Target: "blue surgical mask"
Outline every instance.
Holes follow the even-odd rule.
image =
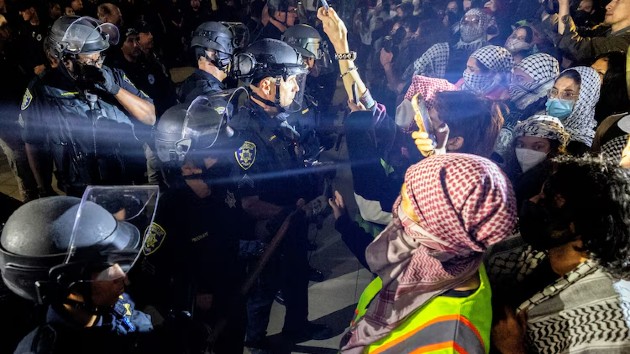
[[[549,98],[546,103],[546,111],[548,115],[555,117],[561,120],[566,119],[572,112],[576,101],[554,98]]]

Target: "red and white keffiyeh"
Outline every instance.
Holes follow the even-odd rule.
[[[494,163],[480,156],[454,153],[432,156],[409,168],[405,176],[406,190],[416,215],[421,220],[417,224],[401,210],[399,198],[394,207],[394,219],[366,250],[366,258],[371,270],[382,279],[383,288],[370,304],[365,315],[351,329],[351,336],[348,342],[342,349],[344,353],[361,353],[366,346],[385,336],[409,315],[435,296],[461,285],[477,272],[485,250],[491,245],[502,240],[510,234],[516,222],[516,204],[513,190],[508,179]]]

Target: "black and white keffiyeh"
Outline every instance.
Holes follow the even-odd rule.
[[[549,54],[543,53],[537,53],[524,58],[521,62],[515,65],[513,69],[520,69],[529,75],[533,80],[532,82],[520,83],[512,82],[509,87],[510,99],[513,101],[517,108],[522,110],[547,95],[547,93],[553,86],[554,80],[559,74],[559,64],[557,60]]]
[[[460,22],[459,30],[460,36],[460,42],[470,44],[483,39],[485,42],[488,27],[492,24],[492,16],[489,15],[481,9],[474,8],[467,11]],[[465,18],[473,18],[478,21],[466,21]]]
[[[469,90],[483,94],[500,84],[506,84],[512,72],[513,64],[513,58],[510,52],[506,48],[490,45],[478,49],[470,56],[487,68],[489,72],[485,73],[472,73],[467,70],[464,73],[464,83],[462,87],[463,90]]]
[[[571,271],[540,290],[520,304],[516,310],[517,314],[523,311],[527,312],[527,339],[532,352],[543,353],[626,353],[630,351],[630,281],[615,279],[595,262],[587,259]],[[489,255],[486,261],[489,278],[493,284],[508,284],[521,283],[541,265],[547,257],[546,252],[537,251],[523,243],[522,237],[516,236],[496,245],[488,251]]]
[[[566,146],[569,139],[569,135],[565,130],[561,122],[558,118],[546,115],[535,115],[527,119],[518,123],[514,131],[514,137],[527,136],[537,137],[559,141],[562,146]]]
[[[608,141],[602,145],[601,149],[601,153],[604,158],[612,160],[617,162],[618,164],[621,159],[622,153],[627,143],[629,135],[628,134],[624,135],[618,136]]]
[[[595,70],[589,67],[582,66],[578,66],[566,70],[574,70],[578,72],[581,78],[581,82],[578,100],[576,102],[572,112],[563,122],[566,130],[571,136],[571,141],[576,141],[581,142],[590,147],[592,143],[595,133],[595,128],[597,124],[595,117],[595,108],[600,96],[600,80],[599,76]]]
[[[403,77],[407,81],[414,75],[419,75],[437,78],[445,78],[447,68],[452,49],[463,52],[467,56],[487,44],[487,29],[493,22],[493,18],[482,10],[477,8],[468,10],[460,22],[458,27],[460,38],[453,46],[446,42],[438,43],[432,46],[428,49],[405,70]],[[466,16],[478,19],[479,20],[472,23],[463,20]]]
[[[477,60],[491,71],[497,73],[511,73],[514,65],[513,57],[509,51],[502,47],[492,45],[488,45],[475,51],[471,56]]]
[[[444,78],[447,69],[450,51],[449,44],[445,42],[435,44],[426,50],[422,55],[422,56],[413,62],[413,75],[418,75],[436,78]],[[404,75],[408,75],[407,70]]]
[[[493,17],[489,15],[481,9],[474,8],[466,12],[466,13],[460,22],[459,29],[459,41],[455,44],[453,49],[467,53],[467,55],[484,46],[487,44],[487,30],[493,23]],[[464,20],[464,19],[468,17],[478,18],[478,22],[474,23],[470,23]]]

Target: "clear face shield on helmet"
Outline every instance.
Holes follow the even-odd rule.
[[[292,113],[300,111],[302,109],[305,87],[308,71],[305,66],[300,66],[299,69],[289,69],[287,74],[282,77],[276,77],[276,103],[283,108],[285,112]]]
[[[332,70],[332,61],[328,49],[328,43],[318,38],[302,38],[292,43],[289,39],[288,43],[308,51],[308,55],[301,52],[303,59],[309,68],[311,75],[316,77],[320,75],[330,73]]]
[[[191,138],[196,135],[197,145],[194,149],[208,149],[213,147],[219,139],[220,133],[225,131],[234,106],[230,102],[230,98],[234,92],[231,90],[219,92],[211,95],[197,96],[187,109],[184,125],[184,135]],[[189,148],[193,141],[189,138],[188,142]],[[181,144],[186,144],[183,140]]]
[[[119,40],[119,31],[115,25],[108,23],[103,23],[91,17],[79,17],[69,25],[65,32],[61,41],[65,47],[63,48],[65,53],[72,54],[87,54],[99,52],[107,49],[111,45],[116,45]]]
[[[157,249],[165,236],[151,227],[158,203],[159,191],[158,186],[89,186],[84,193],[77,212],[69,245],[68,254],[63,266],[67,268],[77,265],[81,270],[76,273],[76,281],[86,283],[98,281],[115,281],[125,277],[136,261],[143,250]]]
[[[320,75],[323,74],[330,74],[333,70],[332,59],[329,51],[328,42],[322,40],[318,49],[316,60],[316,65],[318,66]]]

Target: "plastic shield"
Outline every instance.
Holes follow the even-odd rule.
[[[150,237],[150,226],[153,220],[157,206],[159,194],[159,186],[89,186],[86,190],[79,205],[73,229],[67,257],[64,264],[89,264],[92,272],[84,272],[80,275],[84,281],[99,280],[114,280],[106,277],[121,276],[120,272],[127,273],[133,266],[145,245],[156,241]]]
[[[285,81],[284,85],[287,85],[285,89],[280,88],[280,105],[284,108],[286,112],[291,113],[300,111],[303,107],[303,101],[305,89],[305,84],[307,77],[307,73],[300,73],[288,76]],[[292,97],[283,97],[283,95],[288,95]],[[289,98],[291,98],[290,102]]]
[[[106,49],[111,45],[116,45],[119,40],[119,31],[115,25],[108,23],[103,23],[91,17],[84,16],[76,19],[65,31],[62,41],[66,46],[65,50],[70,53],[76,54],[85,53],[99,52]]]
[[[247,91],[242,88],[222,91],[208,95],[199,96],[193,100],[187,110],[184,126],[185,136],[191,138],[197,133],[203,133],[204,138],[197,141],[200,145],[195,147],[195,149],[206,149],[212,147],[217,141],[221,132],[225,132],[228,123],[233,114],[234,108],[238,106],[238,99],[240,94]],[[190,149],[191,139],[183,139],[180,143],[182,149],[187,148],[181,144],[188,144]]]

